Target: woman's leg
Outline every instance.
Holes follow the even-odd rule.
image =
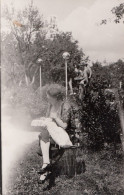
[[[41,149],[43,157],[43,167],[41,168],[43,168],[48,164],[50,163],[49,154],[50,142],[49,138],[50,140],[50,137],[48,132],[46,129],[42,131],[39,136],[40,144]]]
[[[49,154],[50,142],[46,142],[46,144],[44,141],[40,140],[40,145],[43,157],[43,166],[45,166],[45,165],[50,163]]]
[[[42,169],[44,168],[50,163],[49,154],[50,143],[49,138],[49,134],[47,130],[48,129],[44,129],[40,134],[39,136],[39,140],[42,153],[43,158],[43,162]],[[41,174],[40,179],[41,182],[44,182],[48,174],[46,171],[45,173]]]

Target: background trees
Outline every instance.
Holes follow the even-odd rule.
[[[119,5],[115,7],[111,10],[112,12],[115,16],[115,20],[113,20],[117,23],[122,22],[124,23],[123,17],[124,15],[124,3],[123,3],[119,4]]]
[[[39,66],[36,59],[41,58],[43,63],[39,64],[42,66],[42,72],[43,84],[50,82],[62,82],[64,79],[64,63],[62,57],[62,53],[67,50],[71,55],[69,63],[70,67],[73,67],[74,63],[79,63],[80,57],[84,55],[82,51],[83,50],[79,50],[77,41],[73,40],[71,33],[65,33],[58,30],[55,17],[51,18],[51,21],[46,21],[43,16],[40,16],[38,9],[34,7],[32,1],[31,4],[22,11],[16,12],[13,8],[10,10],[6,7],[4,11],[4,16],[8,23],[9,23],[10,33],[6,34],[2,40],[2,53],[3,59],[2,57],[3,66],[5,71],[4,73],[9,75],[6,78],[6,81],[9,76],[11,71],[11,83],[17,82],[19,85],[25,82],[27,86],[33,84],[37,88],[39,85]],[[10,84],[9,80],[5,82]],[[61,75],[57,73],[61,71]],[[9,72],[7,71],[11,69]]]
[[[43,16],[40,16],[38,10],[34,7],[32,1],[31,3],[28,7],[21,11],[17,12],[13,8],[10,10],[6,7],[4,11],[4,15],[5,19],[9,22],[9,26],[11,35],[11,42],[8,40],[11,47],[11,43],[14,43],[15,48],[14,49],[15,55],[19,54],[18,55],[18,59],[13,58],[13,59],[20,67],[21,65],[24,70],[24,74],[25,80],[27,85],[29,85],[32,80],[34,81],[34,79],[36,71],[32,71],[35,72],[31,74],[31,69],[33,66],[35,62],[38,57],[41,48],[39,46],[39,52],[37,51],[37,47],[35,47],[34,42],[38,37],[39,32],[41,34],[41,38],[40,42],[44,40],[47,32],[46,33],[45,26],[45,21],[43,20]],[[5,39],[4,40],[5,42],[9,35],[7,34]],[[23,78],[20,82],[24,81],[24,79]],[[6,43],[1,43],[6,45]],[[7,51],[10,52],[10,51],[11,50]]]

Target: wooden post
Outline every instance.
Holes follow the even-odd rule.
[[[37,62],[40,67],[39,71],[40,79],[40,91],[41,93],[42,81],[42,77],[41,68],[43,60],[40,58],[37,60]]]
[[[42,82],[41,69],[41,64],[40,66],[40,91],[41,93]]]

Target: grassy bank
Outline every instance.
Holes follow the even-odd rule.
[[[43,192],[43,189],[48,183],[38,185],[39,174],[38,176],[37,172],[40,168],[42,161],[42,159],[38,156],[36,152],[38,148],[38,142],[34,142],[34,143],[30,145],[24,153],[22,158],[15,163],[12,168],[10,176],[8,178],[8,182],[6,188],[6,192],[3,193],[3,195],[29,195],[48,194],[59,195],[63,194],[68,195],[68,194],[77,195],[81,194],[98,195],[102,194],[102,195],[106,194],[119,195],[123,194],[124,188],[123,189],[124,184],[123,171],[123,161],[122,154],[120,150],[117,151],[117,154],[114,154],[112,149],[107,149],[100,152],[94,153],[90,151],[84,150],[82,152],[82,159],[85,160],[86,166],[86,172],[79,175],[70,179],[64,176],[56,177],[56,185],[51,190]]]

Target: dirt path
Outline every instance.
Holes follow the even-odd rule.
[[[4,190],[6,183],[6,181],[9,176],[14,163],[20,159],[23,155],[24,151],[35,141],[38,140],[38,132],[34,132],[26,131],[26,128],[25,123],[22,122],[23,119],[24,122],[24,116],[22,116],[22,119],[21,121],[20,119],[19,109],[18,112],[9,107],[7,110],[6,115],[4,111],[4,113],[2,116],[2,133],[1,131],[2,137],[2,172],[3,188]]]

